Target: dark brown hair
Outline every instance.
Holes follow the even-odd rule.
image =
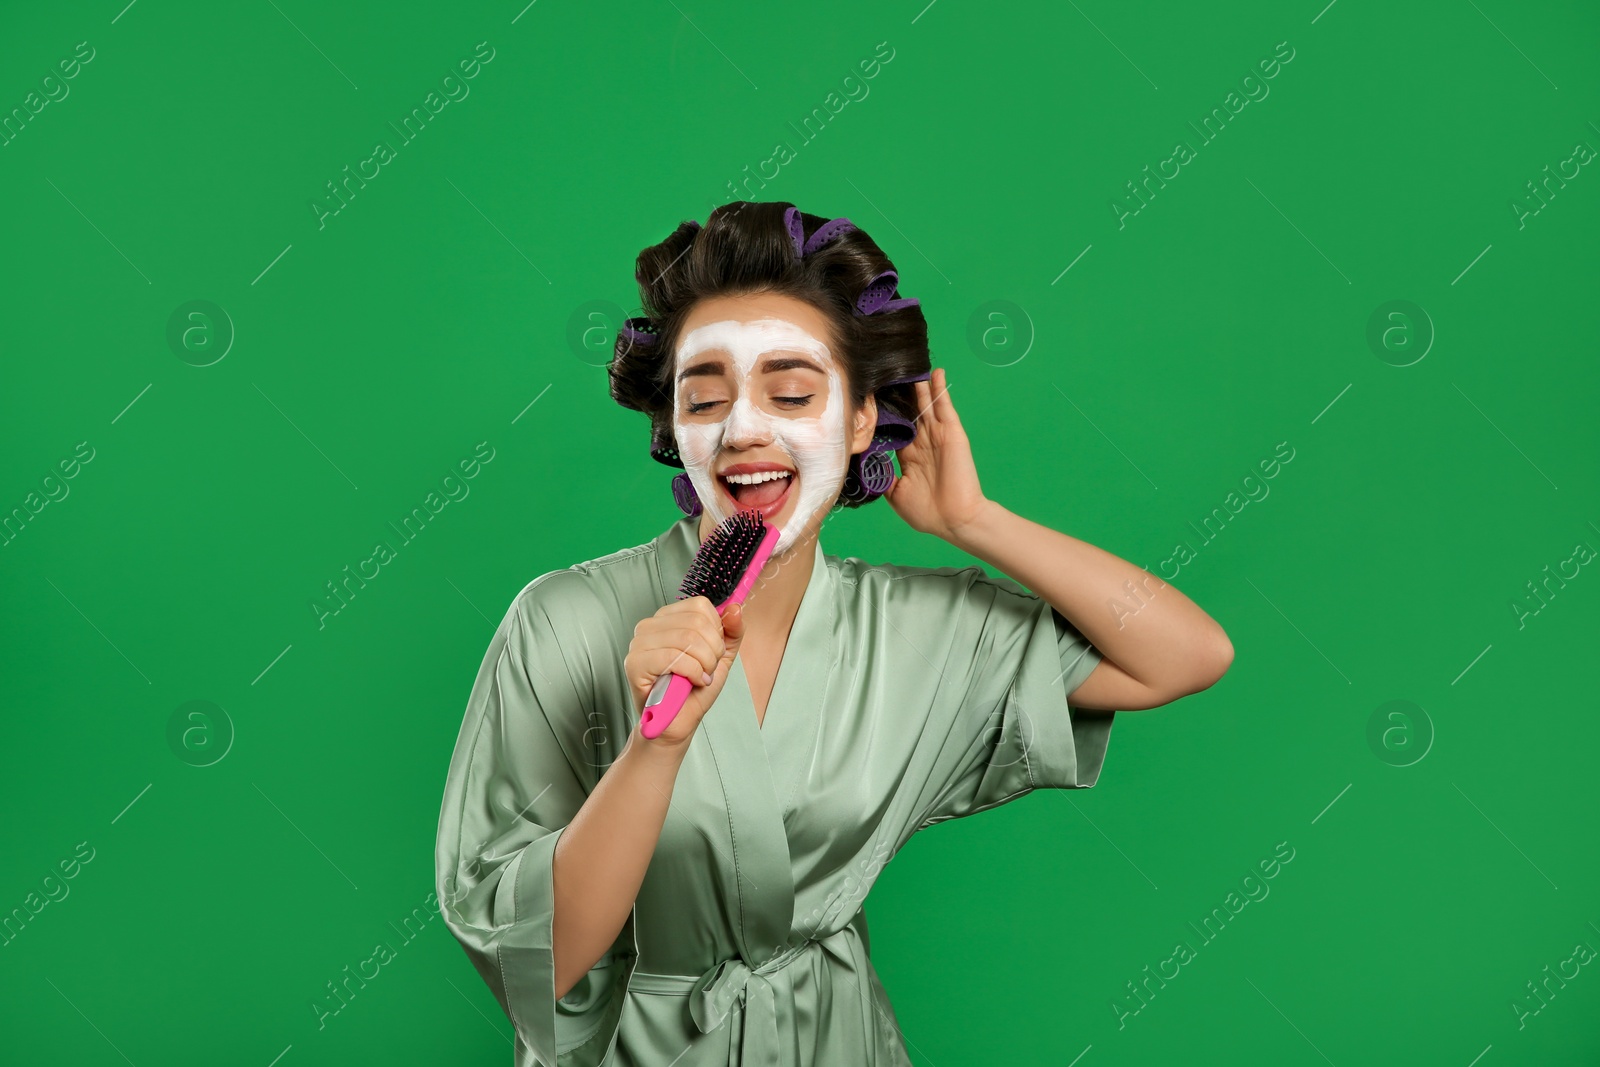
[[[665,240],[640,251],[635,270],[644,316],[629,320],[632,330],[619,331],[609,371],[611,397],[623,406],[651,416],[651,455],[665,465],[681,467],[672,430],[676,398],[672,380],[674,355],[682,325],[698,301],[719,296],[776,293],[802,300],[817,308],[830,321],[854,410],[875,393],[880,413],[880,430],[885,430],[885,410],[912,424],[917,410],[913,384],[885,384],[931,371],[926,321],[919,305],[911,305],[866,315],[857,313],[856,301],[874,279],[895,266],[865,231],[851,227],[797,259],[794,239],[784,221],[789,202],[734,202],[715,209],[704,226],[685,220]],[[838,503],[856,508],[878,497],[863,486],[860,464],[874,445],[852,457]],[[804,241],[831,220],[800,212]],[[874,436],[881,451],[889,438]]]

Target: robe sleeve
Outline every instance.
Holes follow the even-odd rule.
[[[555,998],[552,954],[553,858],[559,838],[599,779],[601,722],[591,704],[595,687],[588,642],[577,642],[567,624],[583,609],[582,575],[555,571],[523,589],[496,630],[476,677],[448,771],[435,850],[435,885],[446,923],[512,1023],[517,1037],[515,1062],[553,1067],[593,1067],[613,1045],[636,953],[632,914],[610,950],[559,1003]],[[558,630],[575,646],[563,649]]]
[[[944,607],[954,632],[928,724],[937,747],[930,776],[932,799],[923,809],[917,829],[991,808],[1038,788],[1090,788],[1096,784],[1103,766],[1115,712],[1073,707],[1069,697],[1103,659],[1081,632],[1047,602],[1006,577],[990,577],[979,567],[946,573]]]

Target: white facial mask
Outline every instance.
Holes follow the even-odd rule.
[[[774,551],[779,554],[789,548],[815,515],[836,500],[847,473],[848,450],[844,429],[846,401],[838,363],[826,345],[799,326],[781,319],[768,318],[747,322],[728,320],[702,325],[683,338],[676,353],[673,381],[695,354],[713,347],[731,356],[733,394],[720,422],[686,422],[679,417],[683,404],[675,394],[674,433],[680,458],[704,508],[717,524],[735,511],[724,495],[714,472],[723,448],[758,449],[770,443],[783,452],[799,477],[799,496]],[[820,414],[808,416],[773,415],[753,400],[756,361],[777,349],[809,355],[828,371],[828,389]],[[816,410],[815,399],[810,406],[797,411]]]

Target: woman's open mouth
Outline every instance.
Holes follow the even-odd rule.
[[[792,491],[792,487],[798,476],[794,471],[765,471],[751,474],[720,475],[717,480],[722,490],[730,499],[737,510],[756,510],[769,521],[784,507]]]

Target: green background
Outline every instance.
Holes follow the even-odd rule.
[[[0,949],[5,1058],[32,1064],[507,1063],[511,1027],[438,917],[403,938],[401,921],[426,902],[443,779],[474,673],[504,608],[536,575],[650,539],[678,516],[642,417],[609,400],[603,364],[616,315],[637,311],[636,252],[729,199],[781,200],[857,222],[882,244],[923,306],[988,494],[1011,509],[1164,575],[1226,627],[1237,659],[1214,688],[1158,710],[1120,714],[1098,787],[1044,793],[918,836],[884,871],[868,905],[875,959],[916,1063],[1580,1064],[1600,1062],[1600,966],[1586,965],[1535,1014],[1528,985],[1600,937],[1595,698],[1578,672],[1597,642],[1595,336],[1600,175],[1568,157],[1600,145],[1595,11],[1574,3],[1113,5],[814,4],[792,13],[717,2],[319,6],[293,0],[218,5],[9,5],[0,37],[0,112],[10,115],[83,40],[94,57],[0,148],[4,384],[0,508],[25,510],[0,549],[4,722],[0,910],[20,909],[83,841],[94,857]],[[348,605],[320,625],[311,604],[482,442],[495,457]],[[824,551],[907,565],[967,565],[969,556],[911,530],[883,503],[830,520]],[[391,129],[482,42],[494,57],[409,144]],[[1194,928],[1283,842],[1294,857],[1209,944]],[[311,1003],[382,940],[397,957],[321,1030]],[[1193,128],[1283,43],[1292,56],[1209,144]],[[321,226],[311,204],[382,139],[396,156]],[[1111,207],[1182,139],[1195,156],[1134,215]],[[1182,941],[1195,955],[1140,1011],[1127,988]],[[167,339],[174,313],[198,299],[222,308],[180,342]],[[177,743],[168,728],[190,700],[220,708]],[[1536,213],[1528,182],[1578,168]],[[94,454],[68,481],[44,481],[83,441]],[[783,141],[793,157],[739,190]],[[882,42],[890,61],[851,82]]]

